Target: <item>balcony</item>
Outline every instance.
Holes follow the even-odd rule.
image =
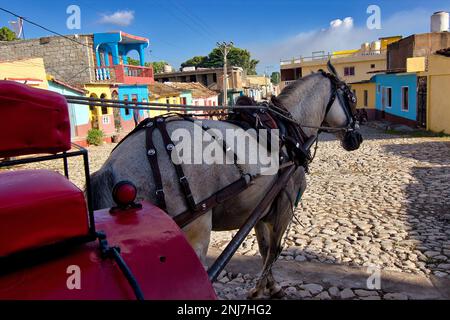
[[[118,65],[114,66],[103,66],[95,68],[95,73],[96,81],[103,82],[113,83],[134,84],[149,84],[154,83],[153,71],[153,67],[147,67],[127,65]]]

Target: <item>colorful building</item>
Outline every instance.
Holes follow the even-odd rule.
[[[133,85],[120,84],[118,87],[118,96],[119,100],[125,101],[136,102],[148,102],[149,93],[148,90],[147,85]],[[128,132],[134,129],[135,125],[136,125],[135,120],[139,122],[148,116],[148,112],[143,110],[123,109],[119,109],[118,115],[120,118],[120,126],[123,131]]]
[[[149,39],[128,34],[121,31],[106,33],[97,33],[93,35],[93,43],[95,52],[96,68],[95,73],[97,81],[111,81],[116,83],[131,84],[150,84],[154,82],[153,67],[145,65],[145,50],[149,45]],[[133,51],[138,53],[140,66],[133,66],[128,64],[128,54]]]
[[[381,118],[389,121],[402,123],[413,126],[417,125],[417,85],[418,79],[416,73],[386,73],[376,75],[372,78],[376,85],[376,110],[378,111]]]
[[[369,72],[377,70],[385,70],[387,65],[387,48],[389,44],[399,41],[402,37],[397,36],[382,38],[371,43],[365,43],[361,45],[361,49],[337,51],[331,53],[319,52],[314,52],[311,56],[307,57],[302,56],[297,58],[293,58],[289,60],[282,60],[280,64],[281,74],[281,89],[300,78],[319,70],[327,70],[327,65],[328,61],[332,62],[338,73],[343,80],[350,84],[370,80],[371,76]]]
[[[192,103],[192,96],[189,91],[181,90],[165,84],[156,82],[148,86],[149,101],[154,103],[169,104],[188,104],[187,102],[189,99]],[[168,112],[165,111],[159,111],[155,110],[150,112],[150,117],[154,117]],[[183,94],[183,100],[182,102],[181,94]],[[184,103],[184,99],[186,99],[186,103]]]
[[[165,84],[179,90],[190,91],[192,95],[192,105],[197,106],[218,106],[219,94],[214,91],[209,89],[201,83],[195,82],[166,82]],[[230,99],[230,92],[229,94],[228,94]]]
[[[428,85],[427,98],[427,129],[436,132],[443,132],[450,135],[450,101],[449,97],[450,81],[450,48],[446,50],[443,50],[438,54],[431,55],[428,60],[428,71],[424,74],[427,78]]]
[[[309,57],[300,57],[281,61],[281,81],[280,86],[281,90],[288,85],[300,78],[307,75],[320,70],[327,70],[327,64],[330,60],[341,78],[349,84],[357,97],[358,102],[357,107],[360,111],[364,111],[367,115],[368,120],[373,120],[376,116],[376,86],[372,78],[374,72],[387,69],[387,49],[389,45],[398,41],[403,37],[394,35],[393,37],[385,37],[371,43],[366,43],[362,44],[360,49],[337,51],[331,53],[325,54],[325,52],[315,52]]]
[[[39,88],[44,89],[48,89],[48,84],[44,62],[43,58],[33,58],[29,59],[26,59],[10,61],[4,61],[0,62],[0,80],[5,80],[14,81],[26,84],[30,86]]]
[[[112,136],[116,133],[116,127],[115,125],[113,108],[107,107],[90,106],[90,120],[92,128],[98,129],[102,130],[104,134],[108,141],[110,141]],[[112,99],[112,93],[110,84],[86,84],[85,87],[87,97],[99,99]]]
[[[367,116],[367,120],[374,120],[376,117],[376,84],[372,79],[367,81],[363,81],[350,84],[353,91],[357,99],[357,111],[361,110],[366,112]]]
[[[438,128],[445,130],[446,125],[441,122],[446,118],[446,100],[442,93],[448,91],[445,86],[445,78],[440,77],[448,70],[440,57],[435,57],[434,52],[450,47],[450,34],[446,32],[433,32],[422,34],[415,34],[388,45],[387,56],[387,69],[378,71],[379,74],[374,77],[377,88],[377,108],[379,118],[434,130]],[[443,82],[435,81],[441,78]],[[438,92],[435,87],[440,88]]]
[[[91,127],[89,106],[83,105],[68,103],[70,121],[72,142],[74,142],[84,146],[86,145],[86,141],[87,133]],[[85,90],[75,87],[63,82],[58,80],[51,76],[48,76],[48,82],[49,90],[64,95],[78,96],[81,97],[85,96]]]

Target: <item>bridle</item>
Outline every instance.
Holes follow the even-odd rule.
[[[330,99],[327,105],[325,115],[325,120],[329,113],[334,102],[338,99],[346,116],[347,120],[347,126],[338,128],[330,127],[323,127],[323,126],[316,128],[322,131],[328,132],[333,131],[343,131],[347,132],[352,131],[359,129],[359,126],[353,111],[356,107],[357,99],[346,83],[338,78],[338,76],[334,74],[328,73],[323,70],[318,70],[322,75],[330,80],[332,87],[332,91]]]

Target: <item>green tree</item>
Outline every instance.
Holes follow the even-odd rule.
[[[271,77],[271,81],[274,85],[278,85],[280,83],[281,79],[281,77],[280,72],[272,72]]]
[[[160,73],[164,72],[164,67],[169,64],[168,63],[164,61],[160,61],[156,62],[152,62],[151,64],[153,65],[154,73]]]
[[[7,27],[2,27],[0,30],[0,41],[11,41],[18,40],[15,33]]]
[[[148,66],[153,66],[154,72],[155,73],[162,73],[164,70],[164,66],[167,65],[168,65],[168,63],[164,61],[161,61],[157,62],[147,62],[146,61],[145,66],[150,67]],[[140,62],[138,60],[128,57],[127,56],[128,64],[129,65],[139,66],[140,64]]]
[[[256,74],[256,67],[259,61],[251,58],[251,54],[248,50],[235,47],[232,47],[228,55],[228,65],[235,66],[243,68],[247,73],[247,74],[252,75]],[[201,67],[205,67],[214,68],[223,67],[223,55],[219,48],[215,48],[206,56],[197,56],[190,59],[181,64],[182,67],[190,66]]]
[[[181,67],[189,67],[193,66],[198,67],[204,67],[204,66],[208,59],[208,57],[204,56],[196,56],[186,61],[181,64]]]

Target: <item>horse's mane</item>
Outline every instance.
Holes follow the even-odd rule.
[[[301,90],[303,91],[305,88],[304,84],[312,78],[314,77],[318,77],[321,73],[312,73],[308,75],[300,78],[284,88],[281,93],[277,96],[277,99],[281,100],[281,101],[290,97],[294,94],[298,94],[298,91]]]

